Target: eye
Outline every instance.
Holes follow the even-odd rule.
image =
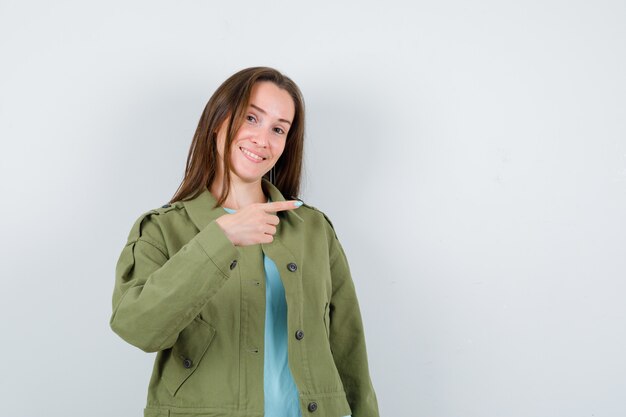
[[[275,132],[279,134],[283,134],[285,133],[283,129],[278,127],[277,126],[274,130]]]
[[[254,116],[250,114],[246,116],[246,120],[250,121],[251,122],[256,122],[256,120],[255,116]]]

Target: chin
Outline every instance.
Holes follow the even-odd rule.
[[[242,181],[248,183],[252,183],[261,181],[261,179],[265,174],[260,171],[257,173],[247,172],[239,170],[235,171],[231,171],[231,176],[235,176],[241,180]]]

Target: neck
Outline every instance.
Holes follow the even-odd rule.
[[[231,174],[230,190],[225,202],[221,205],[224,207],[238,210],[254,203],[266,203],[268,199],[264,192],[261,179],[254,182],[245,182]],[[216,177],[213,182],[210,188],[210,191],[217,200],[222,193],[222,178]]]

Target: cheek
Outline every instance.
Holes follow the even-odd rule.
[[[231,161],[235,161],[241,152],[238,145],[235,143],[234,143],[231,150]]]
[[[285,147],[285,140],[279,140],[274,143],[273,144],[273,154],[277,156],[277,157],[281,155],[284,151]]]

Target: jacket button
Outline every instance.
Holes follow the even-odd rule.
[[[308,411],[313,412],[317,410],[317,403],[315,402],[310,402],[308,405]]]
[[[188,369],[192,367],[193,365],[193,363],[191,359],[187,358],[183,360],[183,366]]]
[[[304,332],[301,330],[297,330],[295,334],[296,339],[300,340],[303,339],[304,335]]]
[[[288,271],[295,272],[297,269],[297,265],[294,263],[292,262],[288,264],[287,267],[290,270]]]
[[[237,260],[233,260],[231,264],[230,265],[230,269],[232,270],[236,267],[237,263]]]

